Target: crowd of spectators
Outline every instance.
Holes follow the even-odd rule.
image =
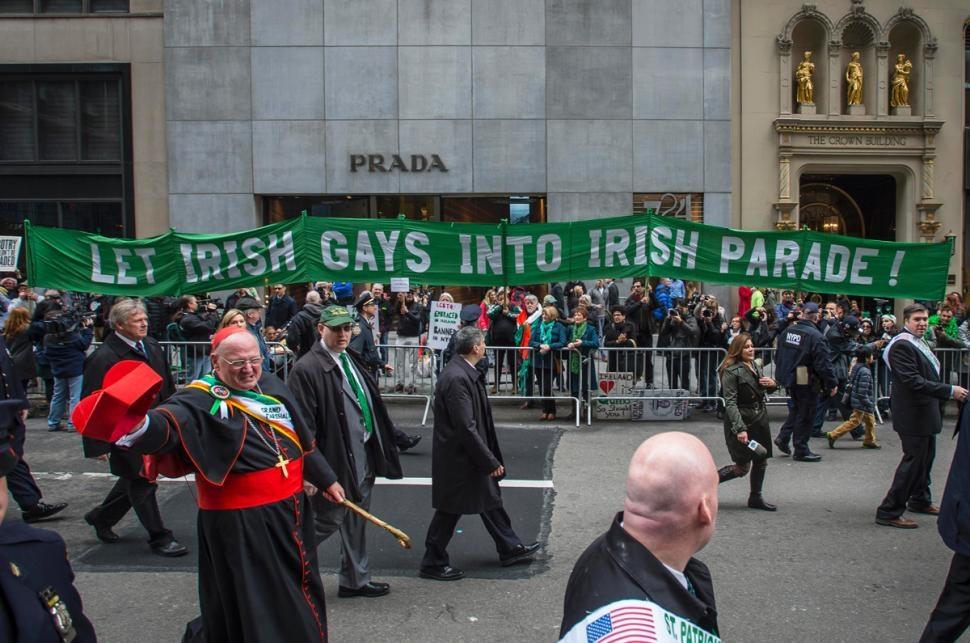
[[[527,397],[524,408],[542,406],[542,420],[557,416],[552,398],[566,392],[585,403],[597,385],[596,374],[603,371],[632,373],[638,387],[690,391],[701,411],[716,412],[721,395],[717,370],[731,341],[742,332],[750,335],[761,365],[770,370],[776,338],[799,314],[804,303],[814,301],[823,310],[819,325],[839,380],[840,394],[826,399],[816,417],[815,432],[820,434],[824,421],[848,416],[851,409],[839,403],[861,348],[872,354],[873,388],[879,411],[887,412],[888,370],[879,366],[881,350],[899,328],[888,302],[874,298],[864,311],[856,300],[748,286],[738,288],[737,307],[731,312],[716,297],[678,279],[635,280],[625,293],[613,279],[554,283],[536,293],[520,287],[488,289],[480,301],[464,302],[462,317],[483,330],[490,350],[486,373],[492,394]],[[223,301],[192,296],[146,299],[151,335],[160,340],[188,343],[179,360],[184,382],[202,376],[209,361],[205,344],[216,330],[232,323],[246,328],[257,338],[266,369],[279,372],[307,352],[317,339],[316,326],[322,309],[331,304],[346,305],[368,331],[353,340],[392,394],[413,394],[428,371],[428,357],[434,352],[439,370],[450,356],[448,352],[426,349],[432,301],[455,301],[450,293],[418,288],[392,293],[380,283],[315,282],[292,297],[285,284],[272,284],[265,299],[254,289],[240,288]],[[110,330],[106,322],[114,297],[37,289],[10,277],[0,280],[0,317],[3,333],[21,379],[27,384],[39,378],[50,406],[50,430],[62,429],[61,416],[77,403],[82,359],[93,341],[101,341]],[[952,292],[941,302],[926,302],[932,313],[926,338],[952,381],[970,380],[970,320],[960,294]]]

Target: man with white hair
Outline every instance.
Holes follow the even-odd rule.
[[[83,437],[84,455],[89,458],[108,458],[110,470],[118,479],[101,504],[84,515],[85,521],[94,528],[97,539],[106,544],[116,543],[121,537],[111,529],[133,508],[139,521],[148,533],[151,551],[159,556],[174,557],[187,554],[187,548],[178,542],[164,524],[156,497],[157,485],[140,474],[143,465],[141,456],[109,444]],[[101,388],[106,373],[116,364],[126,359],[146,363],[162,377],[163,385],[155,399],[156,404],[164,401],[176,392],[166,351],[154,338],[148,336],[148,322],[146,308],[140,300],[123,298],[115,303],[109,315],[109,322],[113,330],[97,350],[87,357],[84,364],[82,395],[86,396]]]
[[[709,543],[714,531],[718,507],[718,473],[711,454],[700,440],[686,433],[668,432],[651,437],[639,446],[629,465],[623,511],[616,515],[609,530],[590,545],[576,563],[567,585],[560,636],[565,636],[579,623],[602,608],[621,601],[646,601],[708,633],[717,635],[717,617],[711,577],[707,565],[692,557]],[[586,641],[588,628],[584,628],[582,640]]]

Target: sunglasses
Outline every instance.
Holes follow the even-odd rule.
[[[328,327],[335,332],[344,332],[349,333],[353,331],[354,324],[343,324],[345,325]]]

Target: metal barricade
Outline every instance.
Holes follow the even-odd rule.
[[[593,403],[587,404],[587,422],[592,423],[592,405],[598,397],[598,382],[606,372],[632,373],[633,389],[684,390],[689,394],[674,399],[690,403],[707,402],[723,405],[717,369],[727,354],[724,348],[638,348],[632,347],[602,347],[589,356],[590,372],[585,400]],[[643,400],[649,397],[643,394],[624,396],[608,395],[609,399],[620,400]]]
[[[426,424],[433,400],[438,371],[436,350],[417,344],[417,337],[412,344],[409,338],[403,338],[406,342],[395,344],[382,344],[377,347],[389,368],[376,369],[374,373],[383,398],[413,398],[425,400],[425,407],[422,419],[422,425]]]
[[[579,391],[572,390],[568,368],[570,355],[579,353],[571,350],[553,351],[553,355],[540,355],[539,350],[528,347],[486,346],[486,354],[489,360],[488,379],[489,395],[490,399],[519,399],[529,401],[570,400],[574,406],[575,425],[579,427],[581,412]]]

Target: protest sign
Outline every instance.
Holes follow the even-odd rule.
[[[16,271],[22,241],[22,237],[16,236],[0,236],[0,271]]]
[[[460,320],[459,315],[462,305],[448,302],[435,301],[430,304],[430,319],[427,346],[433,349],[442,350],[446,348],[451,337],[460,328]]]
[[[390,292],[396,293],[401,292],[405,293],[410,291],[410,279],[407,277],[392,277],[390,280]]]
[[[260,285],[269,279],[275,282],[352,279],[358,282],[386,282],[396,277],[420,283],[474,286],[523,285],[582,279],[665,276],[710,283],[744,284],[861,296],[942,299],[945,290],[951,251],[951,243],[900,243],[856,238],[809,231],[740,231],[650,214],[550,224],[460,224],[403,220],[302,217],[226,236],[171,233],[145,240],[120,240],[74,231],[27,225],[28,270],[33,282],[73,290],[91,290],[108,294],[179,294]]]

